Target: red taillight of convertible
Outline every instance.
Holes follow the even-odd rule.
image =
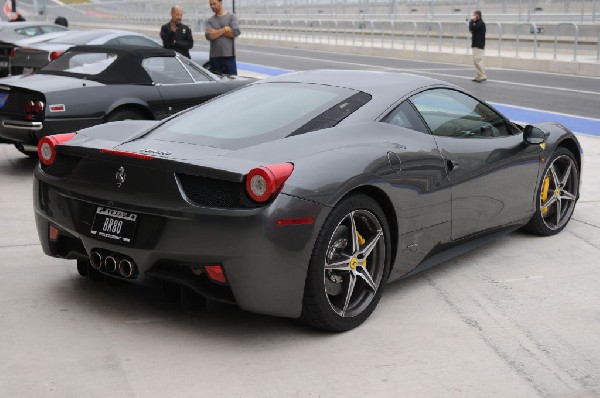
[[[43,165],[49,166],[55,161],[56,157],[56,146],[66,142],[72,139],[76,136],[76,133],[64,133],[66,134],[61,134],[46,136],[41,139],[38,143],[38,156]]]
[[[251,170],[246,177],[246,189],[251,198],[255,201],[260,203],[268,201],[270,199],[279,192],[285,182],[293,172],[294,166],[290,163],[282,163],[255,168]]]
[[[43,101],[27,101],[24,106],[24,109],[27,114],[35,113],[38,114],[43,112],[45,107],[45,105]]]
[[[52,51],[49,55],[49,61],[53,61],[54,60],[64,53],[64,51]]]
[[[11,58],[11,59],[15,57],[16,53],[16,47],[13,47],[11,50],[9,57]]]

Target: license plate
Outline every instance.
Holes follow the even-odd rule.
[[[6,61],[0,61],[0,66],[1,68],[5,68],[8,67],[8,62]]]
[[[139,216],[134,213],[98,206],[94,218],[90,232],[93,235],[109,240],[131,244],[135,236],[137,223]]]
[[[34,72],[34,68],[32,67],[24,67],[23,70],[23,74],[32,74]]]

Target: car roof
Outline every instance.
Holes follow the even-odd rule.
[[[86,53],[105,53],[116,54],[116,59],[102,71],[95,75],[82,74],[69,71],[64,71],[52,70],[52,63],[38,71],[38,74],[49,74],[54,75],[84,78],[106,84],[152,84],[152,79],[142,65],[143,60],[149,57],[177,57],[175,51],[166,49],[140,46],[122,45],[87,45],[85,46],[76,46],[72,47],[61,56],[55,62],[73,52]]]
[[[426,86],[437,85],[448,85],[448,83],[435,79],[406,73],[382,71],[346,70],[319,70],[303,71],[280,75],[264,80],[264,82],[280,82],[303,83],[327,85],[347,88],[368,93],[374,95],[389,91],[393,87],[403,87],[403,90],[410,92]]]
[[[78,45],[69,48],[68,52],[79,52],[102,53],[112,52],[121,55],[129,54],[135,57],[143,58],[152,57],[174,57],[178,54],[174,50],[166,49],[159,47],[153,47],[129,45]]]
[[[63,43],[67,37],[69,40],[81,40],[79,39],[87,40],[85,39],[91,40],[105,36],[115,36],[115,37],[128,35],[135,36],[140,36],[147,37],[144,35],[139,33],[128,31],[121,30],[101,29],[92,29],[94,30],[71,31],[66,38],[63,36],[47,41],[50,43],[56,42],[57,43]],[[65,44],[70,44],[67,40]]]
[[[375,117],[384,109],[416,92],[429,87],[449,87],[457,89],[457,87],[441,80],[405,73],[388,71],[342,70],[311,70],[280,75],[260,81],[254,84],[261,84],[278,82],[291,83],[317,84],[322,85],[341,87],[363,92],[371,95],[372,99],[357,112],[348,118],[349,122],[362,115],[368,115],[367,119]]]
[[[9,27],[13,30],[20,28],[28,27],[33,26],[58,26],[59,28],[63,28],[66,30],[68,29],[64,27],[50,22],[31,21],[31,22],[26,21],[18,22],[11,22],[3,21],[5,22],[0,22],[0,28],[5,28]]]

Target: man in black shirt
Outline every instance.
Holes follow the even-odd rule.
[[[471,45],[474,63],[476,70],[476,77],[472,80],[479,83],[487,80],[483,64],[483,60],[485,44],[486,26],[482,18],[481,11],[474,11],[471,18],[469,21],[469,30],[472,35],[472,41]]]
[[[181,23],[183,14],[183,8],[177,5],[172,7],[171,12],[171,21],[161,27],[160,35],[163,42],[163,47],[167,49],[171,49],[189,58],[190,58],[189,50],[193,47],[193,41],[191,29],[186,25]]]

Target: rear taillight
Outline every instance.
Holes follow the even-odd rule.
[[[49,227],[49,240],[54,242],[57,241],[59,235],[59,231],[58,228],[50,224]]]
[[[16,47],[13,47],[11,50],[10,54],[10,58],[14,58],[16,54]]]
[[[45,107],[45,105],[43,101],[27,101],[24,107],[25,113],[30,114],[34,113],[38,114],[43,112]]]
[[[38,156],[40,160],[44,165],[49,166],[55,161],[56,157],[56,146],[60,144],[64,143],[70,140],[76,136],[76,133],[64,133],[66,134],[61,134],[46,136],[41,139],[38,144]]]
[[[265,202],[270,199],[279,192],[285,182],[289,177],[293,171],[294,166],[290,163],[282,163],[256,168],[251,170],[246,177],[246,189],[251,198],[255,201],[260,203]]]
[[[52,51],[49,55],[49,61],[53,61],[54,60],[64,53],[64,51]]]
[[[225,284],[227,281],[224,271],[221,265],[205,265],[204,268],[209,278],[214,281],[217,282]]]

